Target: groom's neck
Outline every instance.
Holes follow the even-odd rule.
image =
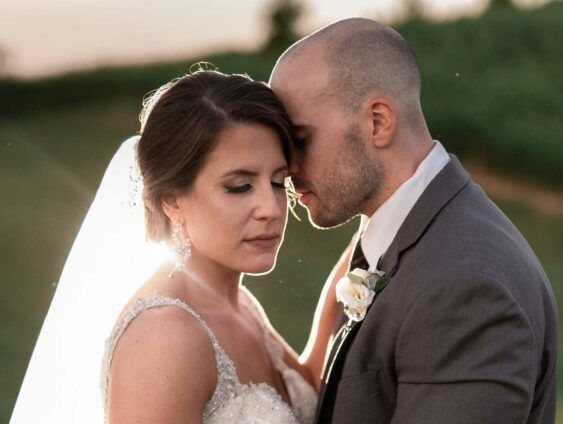
[[[379,189],[366,205],[362,214],[371,217],[401,186],[412,177],[420,165],[428,155],[434,146],[434,142],[428,133],[425,136],[415,140],[411,138],[407,141],[399,142],[393,148],[381,155],[384,176],[384,180]]]

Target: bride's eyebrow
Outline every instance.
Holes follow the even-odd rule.
[[[251,171],[246,169],[235,169],[223,174],[223,178],[233,177],[236,176],[240,176],[255,177],[259,175],[259,173],[255,171]],[[275,174],[284,171],[288,171],[288,167],[286,164],[275,169],[272,174]]]
[[[273,173],[274,174],[281,172],[285,172],[289,170],[289,169],[288,165],[283,165],[274,170]]]
[[[254,177],[258,175],[258,172],[242,169],[236,169],[223,174],[222,177],[224,178],[236,176],[245,176]]]

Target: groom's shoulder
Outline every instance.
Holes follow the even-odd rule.
[[[430,243],[436,248],[433,254],[456,264],[454,271],[462,271],[466,273],[477,272],[481,274],[489,274],[495,278],[503,280],[506,273],[512,276],[515,266],[541,270],[541,266],[527,241],[517,228],[495,203],[484,192],[477,184],[471,182],[441,210],[430,225],[421,241]],[[449,267],[445,267],[443,271],[447,271]]]
[[[553,295],[550,284],[542,267],[533,251],[521,233],[499,208],[491,201],[477,184],[470,182],[438,213],[416,245],[404,254],[401,263],[408,274],[419,276],[418,283],[420,290],[426,290],[441,287],[451,290],[464,290],[473,285],[485,285],[499,290],[512,298],[526,310],[541,309],[545,301],[553,303]],[[413,279],[410,275],[407,280]]]

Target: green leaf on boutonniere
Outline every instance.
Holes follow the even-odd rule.
[[[366,283],[367,287],[371,290],[374,290],[376,286],[377,282],[380,277],[376,274],[371,273],[366,279]]]
[[[358,284],[364,284],[364,280],[359,276],[351,272],[347,272],[349,273],[346,273],[346,277],[353,283]]]
[[[381,276],[377,281],[374,288],[374,291],[377,293],[383,290],[386,286],[391,280],[390,278],[386,276]]]

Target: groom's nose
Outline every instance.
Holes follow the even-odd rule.
[[[290,162],[288,171],[290,176],[296,176],[300,171],[300,167],[298,163],[298,161],[296,157],[293,157]]]

